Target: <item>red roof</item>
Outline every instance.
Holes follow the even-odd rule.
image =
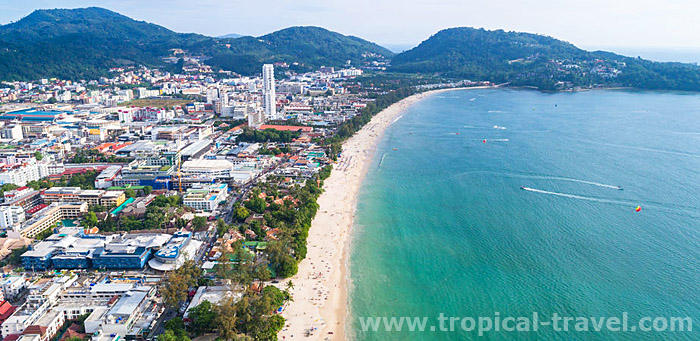
[[[26,213],[32,214],[37,212],[42,209],[48,206],[49,205],[44,204],[40,204],[38,205],[27,210],[26,209]]]
[[[34,325],[29,325],[22,333],[22,335],[43,335],[47,332],[46,331],[48,328],[44,326]]]
[[[13,306],[8,302],[3,300],[1,305],[0,303],[0,323],[2,323],[14,313],[17,307]]]
[[[2,301],[2,303],[0,303],[0,315],[2,315],[4,314],[12,308],[12,306],[9,302],[5,301]]]

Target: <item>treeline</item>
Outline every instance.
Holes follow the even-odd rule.
[[[247,128],[245,128],[241,134],[237,136],[236,141],[239,142],[248,142],[255,143],[272,142],[289,143],[294,139],[299,137],[301,133],[298,131],[280,131],[273,129],[258,130]]]
[[[238,222],[237,226],[220,228],[220,231],[226,231],[230,228],[237,229],[242,235],[248,230],[255,232],[257,241],[265,240],[265,232],[262,224],[272,229],[280,229],[277,239],[269,242],[264,252],[266,264],[273,270],[277,277],[285,278],[290,277],[298,272],[298,262],[306,257],[308,233],[313,219],[319,207],[316,201],[321,192],[322,182],[330,175],[331,167],[330,165],[322,169],[315,178],[308,179],[303,186],[294,186],[284,193],[280,191],[276,184],[270,183],[260,184],[251,191],[251,198],[242,205],[234,207],[233,218]],[[244,222],[253,213],[262,214],[263,222],[255,220]],[[274,202],[276,198],[288,196],[294,200],[285,200],[280,204]],[[263,191],[266,195],[265,199],[258,197]]]
[[[289,299],[289,294],[273,286],[265,286],[262,291],[247,290],[241,299],[237,300],[230,294],[224,297],[217,305],[206,300],[196,307],[189,310],[189,322],[186,326],[181,318],[177,317],[166,322],[164,333],[158,336],[158,341],[188,341],[192,338],[208,333],[217,332],[222,340],[255,340],[270,341],[277,340],[277,334],[284,326],[285,320],[282,316],[273,313]],[[168,276],[177,282],[181,282],[177,277]]]
[[[132,159],[120,157],[113,155],[106,155],[99,151],[95,149],[79,149],[74,155],[71,159],[70,163],[75,163],[79,164],[86,163],[127,163],[133,160]]]
[[[233,282],[240,285],[244,293],[242,299],[236,299],[230,292],[217,304],[205,301],[189,311],[190,322],[186,327],[181,318],[175,318],[167,322],[165,326],[166,332],[158,336],[158,341],[186,341],[206,333],[217,332],[222,339],[227,340],[251,338],[257,340],[276,340],[277,334],[283,327],[285,321],[283,317],[274,313],[290,298],[289,293],[272,286],[266,286],[261,290],[254,289],[251,285],[253,281],[252,277],[234,277]],[[193,261],[188,260],[177,270],[167,273],[160,283],[158,288],[163,298],[164,304],[172,309],[176,309],[187,300],[189,291],[202,284],[202,271]],[[238,267],[254,268],[256,263],[248,257],[240,256],[235,263]],[[227,275],[240,276],[238,269],[231,269]],[[247,252],[238,244],[237,253]],[[293,287],[289,282],[288,288]],[[228,265],[235,264],[228,261]]]
[[[44,179],[29,181],[26,186],[36,190],[47,189],[55,186],[58,187],[79,187],[85,190],[94,189],[95,178],[100,174],[97,171],[89,170],[82,174],[75,174],[69,178],[65,176],[61,177],[58,181],[51,181],[46,178]]]
[[[362,110],[361,114],[354,117],[340,124],[335,134],[331,137],[325,140],[325,143],[328,147],[330,156],[335,159],[342,149],[342,143],[358,131],[371,120],[373,116],[395,103],[418,92],[412,87],[405,87],[396,90],[390,91],[384,94],[376,96],[372,102],[367,103],[367,106]]]

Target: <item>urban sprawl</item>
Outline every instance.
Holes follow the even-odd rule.
[[[285,324],[280,314],[289,298],[290,281],[282,280],[296,273],[297,262],[305,257],[307,231],[318,207],[315,201],[340,152],[337,138],[344,124],[363,113],[384,92],[352,81],[363,73],[363,69],[322,67],[313,73],[289,74],[286,63],[265,64],[259,78],[212,73],[194,60],[187,61],[188,74],[174,74],[144,67],[114,68],[107,77],[89,81],[42,79],[35,82],[4,82],[0,88],[0,229],[0,255],[4,268],[0,296],[0,321],[3,340],[108,340],[131,339],[188,340],[192,336],[215,332],[225,339],[244,337],[273,340]],[[414,87],[414,91],[439,87],[473,85],[465,82]]]

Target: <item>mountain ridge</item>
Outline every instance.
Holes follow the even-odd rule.
[[[458,27],[441,30],[414,48],[399,54],[393,58],[390,70],[398,72],[438,74],[447,77],[468,78],[536,87],[548,90],[566,89],[575,87],[612,86],[621,86],[645,89],[660,89],[700,91],[700,67],[690,64],[671,62],[654,62],[638,58],[628,57],[605,51],[586,51],[570,43],[545,35],[510,31],[477,29],[468,27]]]
[[[302,71],[323,65],[340,66],[348,59],[360,63],[364,60],[363,54],[368,52],[393,56],[392,52],[368,41],[315,27],[299,27],[284,29],[259,37],[219,38],[190,33],[176,33],[162,26],[133,19],[107,9],[96,7],[73,9],[56,9],[36,10],[18,21],[0,26],[0,80],[26,80],[50,77],[77,79],[105,75],[108,68],[118,66],[139,64],[148,66],[165,67],[162,57],[171,56],[170,49],[183,49],[195,55],[209,56],[211,65],[247,75],[259,73],[261,63],[278,61],[297,64]]]
[[[654,62],[603,51],[586,51],[570,43],[548,36],[530,33],[460,27],[445,29],[434,34],[412,49],[396,54],[382,46],[354,36],[346,35],[315,26],[293,26],[257,37],[211,37],[193,33],[177,33],[162,26],[134,19],[100,7],[36,10],[18,21],[0,26],[0,80],[35,80],[40,78],[93,79],[107,74],[107,69],[118,66],[141,65],[157,67],[177,72],[179,66],[164,63],[164,57],[172,57],[173,50],[184,50],[190,55],[198,56],[215,70],[228,70],[244,75],[259,74],[262,63],[286,63],[291,71],[304,72],[322,66],[362,66],[379,61],[389,66],[388,72],[438,75],[446,78],[467,79],[536,87],[545,90],[622,86],[639,88],[700,91],[700,67],[690,64],[667,62]]]

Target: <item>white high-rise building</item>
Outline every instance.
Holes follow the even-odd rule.
[[[17,225],[25,221],[25,213],[23,208],[18,206],[0,206],[0,227],[7,229],[8,228],[12,228]]]
[[[275,90],[274,67],[272,64],[263,64],[263,105],[265,117],[273,120],[278,119],[282,119],[277,115],[276,108],[276,95]]]

